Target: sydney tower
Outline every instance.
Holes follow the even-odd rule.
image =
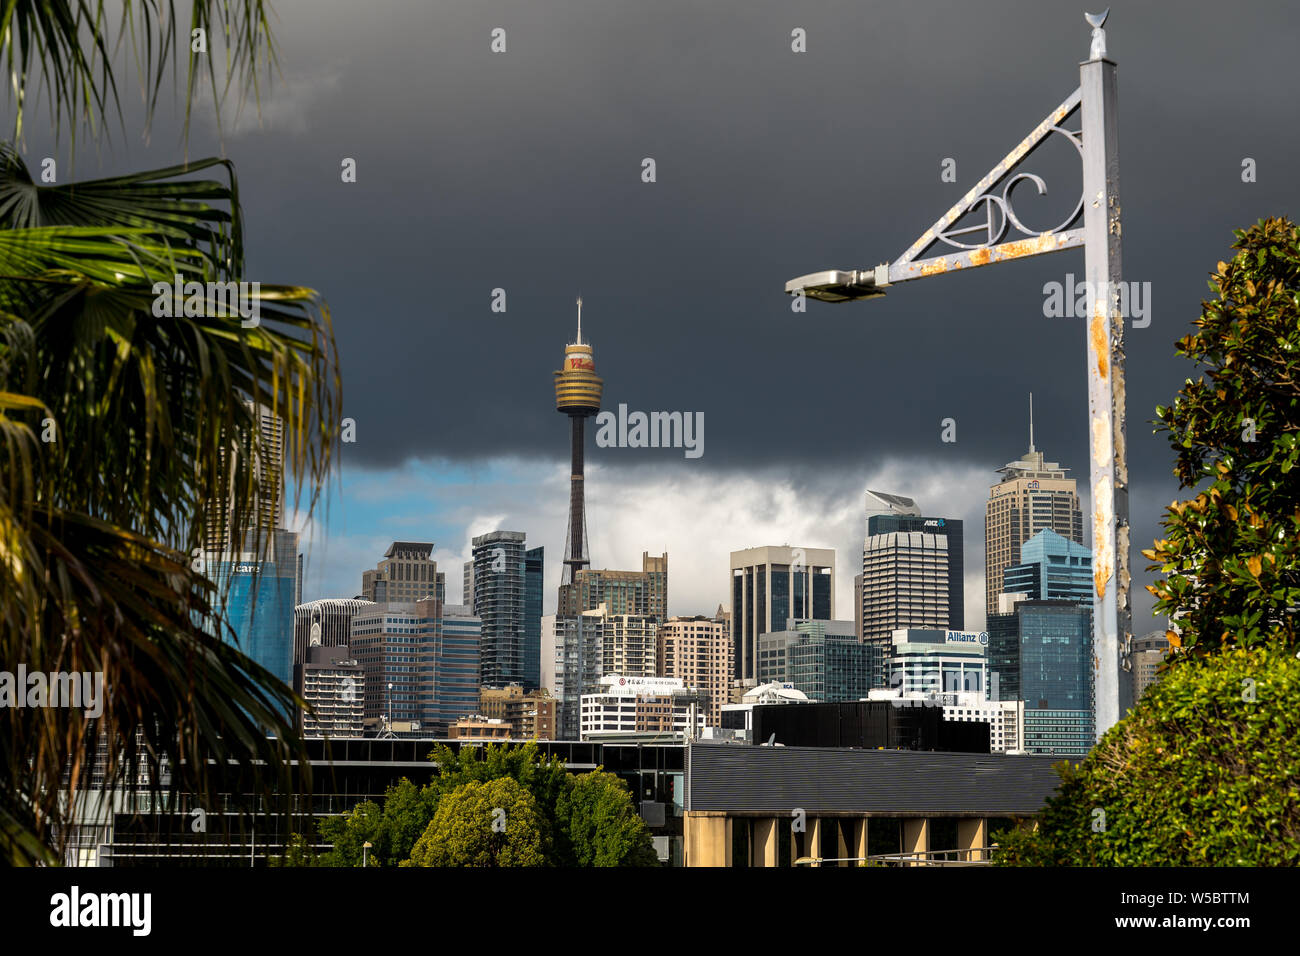
[[[554,372],[557,411],[569,416],[571,436],[571,475],[569,517],[562,584],[573,584],[577,572],[589,564],[586,533],[584,487],[584,450],[585,420],[599,412],[603,389],[603,380],[595,374],[592,346],[583,342],[581,330],[582,298],[578,298],[577,341],[566,346],[562,370]]]

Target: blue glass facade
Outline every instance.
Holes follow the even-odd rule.
[[[874,645],[859,643],[855,635],[827,633],[826,621],[804,621],[795,625],[800,636],[788,644],[786,650],[786,672],[788,681],[812,700],[826,702],[856,701],[867,696],[872,686],[872,675],[879,665],[880,649]]]
[[[277,530],[271,532],[268,552],[275,560],[230,560],[228,556],[212,561],[208,573],[221,589],[229,584],[224,606],[229,624],[233,627],[239,649],[287,685],[292,683],[293,660],[294,607],[299,603],[298,538],[296,533]]]
[[[544,559],[544,547],[527,550],[525,556],[524,656],[524,679],[523,684],[525,691],[538,688],[541,684],[541,624],[543,597]]]
[[[444,613],[441,622],[441,640],[435,663],[436,667],[434,720],[439,732],[443,732],[460,717],[473,715],[479,712],[480,643],[481,623],[478,617],[455,613]]]
[[[1018,663],[1015,668],[1016,698],[1025,701],[1025,747],[1029,753],[1083,756],[1095,743],[1092,662],[1091,609],[1064,601],[1024,601],[1017,604],[1014,616]],[[1007,686],[999,686],[999,695],[1004,699],[1011,699]]]
[[[1091,553],[1088,548],[1069,540],[1049,529],[1044,529],[1021,546],[1020,563],[1007,568],[1004,572],[1003,592],[1022,593],[1039,600],[1064,600],[1091,606],[1093,599],[1093,584],[1091,572]]]

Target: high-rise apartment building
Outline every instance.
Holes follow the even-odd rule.
[[[1065,477],[1067,471],[1057,463],[1046,461],[1044,454],[1033,447],[1032,405],[1029,450],[1021,459],[1011,462],[999,469],[1003,479],[990,488],[985,521],[986,613],[998,613],[998,596],[1006,590],[1003,579],[1005,569],[1018,562],[1021,546],[1040,531],[1048,529],[1080,545],[1085,545],[1082,513],[1075,479]]]
[[[301,712],[303,737],[362,737],[364,727],[365,668],[352,657],[347,646],[313,644],[307,648],[305,659],[299,667],[296,684],[307,705]]]
[[[362,571],[362,598],[377,603],[409,603],[432,597],[445,602],[445,575],[437,571],[437,562],[430,558],[435,544],[422,542],[394,541],[375,569]]]
[[[627,614],[652,617],[661,624],[666,619],[668,555],[652,556],[643,551],[641,571],[623,571],[603,569],[586,569],[576,572],[573,583],[561,584],[556,615],[571,617],[605,604],[613,614]]]
[[[547,622],[552,630],[553,662],[549,670],[553,683],[551,689],[559,704],[557,714],[558,740],[580,740],[580,704],[583,693],[594,693],[599,687],[599,680],[603,673],[604,631],[607,609],[602,606],[571,617],[558,615]]]
[[[757,676],[758,641],[762,634],[784,629],[789,618],[831,620],[834,603],[835,554],[833,549],[794,548],[787,546],[766,546],[731,552],[729,589],[732,596],[732,639],[736,680],[754,680]]]
[[[549,635],[552,628],[553,664],[546,670],[553,683],[552,691],[558,702],[558,731],[562,740],[576,740],[580,731],[580,703],[582,695],[596,692],[601,677],[610,673],[620,673],[630,677],[653,677],[656,661],[657,622],[647,615],[616,614],[604,603],[576,616],[556,616],[546,621],[544,629]]]
[[[964,531],[961,519],[924,516],[913,499],[875,491],[866,491],[866,535],[864,540],[860,608],[862,641],[878,646],[882,662],[891,655],[893,631],[907,628],[963,630],[964,624]],[[884,687],[883,672],[876,675],[873,686]]]
[[[658,629],[656,676],[679,679],[687,687],[695,688],[707,694],[706,722],[708,726],[720,727],[721,707],[728,702],[730,685],[734,668],[734,655],[728,624],[725,620],[700,615],[693,617],[672,617]]]
[[[610,613],[607,608],[602,631],[603,648],[602,653],[602,674],[615,673],[628,677],[655,677],[658,623],[651,616]]]
[[[540,679],[540,630],[543,559],[542,549],[525,550],[525,532],[495,531],[472,538],[473,567],[468,576],[473,588],[472,610],[482,621],[481,664],[483,685],[498,688],[517,682],[527,689],[538,687]]]

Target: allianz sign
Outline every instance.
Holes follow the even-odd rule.
[[[988,635],[987,631],[981,632],[965,632],[948,630],[946,633],[946,643],[973,644],[977,644],[983,646],[987,646],[988,642]]]

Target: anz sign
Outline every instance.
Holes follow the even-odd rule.
[[[976,632],[966,632],[950,630],[946,632],[946,638],[945,643],[956,644],[975,644],[986,647],[988,644],[988,631]]]

